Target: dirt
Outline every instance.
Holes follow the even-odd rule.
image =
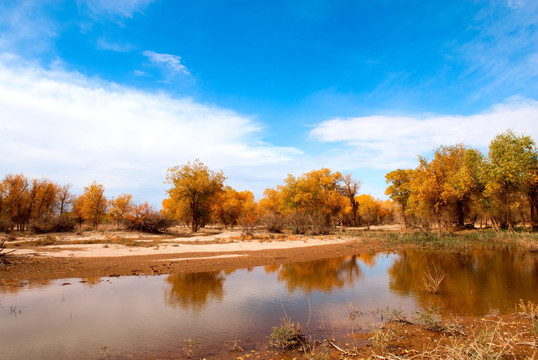
[[[356,359],[465,359],[469,358],[478,359],[538,359],[538,333],[527,314],[512,314],[501,316],[471,317],[444,319],[443,324],[457,324],[457,330],[431,330],[424,325],[410,322],[388,322],[379,330],[368,333],[349,334],[343,339],[326,339],[322,342],[312,343],[303,348],[282,351],[268,346],[262,351],[241,352],[228,358],[237,360],[254,359],[278,359],[282,360],[303,359],[325,359],[329,360]]]
[[[244,237],[238,232],[228,231],[198,234],[194,236],[187,236],[183,234],[151,235],[119,231],[85,232],[79,235],[65,234],[16,236],[16,239],[6,243],[7,251],[16,250],[5,257],[9,264],[0,267],[0,286],[7,282],[22,281],[31,283],[45,280],[70,278],[107,277],[138,275],[151,275],[214,271],[299,262],[335,257],[367,252],[394,251],[383,244],[378,243],[371,239],[362,239],[356,236],[336,235],[311,237],[307,236],[258,234],[253,237]]]

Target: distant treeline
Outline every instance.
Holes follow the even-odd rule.
[[[521,224],[528,228],[537,229],[538,162],[536,146],[531,137],[508,131],[497,136],[490,144],[488,156],[463,145],[442,146],[435,150],[431,160],[420,157],[417,169],[394,170],[386,175],[388,186],[386,193],[392,200],[383,201],[366,194],[359,194],[360,181],[326,168],[311,171],[296,177],[289,175],[276,189],[266,189],[263,198],[256,202],[251,191],[238,191],[225,184],[224,173],[212,171],[199,160],[168,169],[166,180],[170,185],[167,198],[163,200],[163,211],[157,211],[146,203],[133,204],[131,194],[121,194],[114,198],[106,199],[104,186],[95,182],[88,185],[80,195],[71,194],[69,185],[60,185],[45,179],[28,179],[22,174],[6,176],[0,183],[0,231],[27,230],[38,232],[69,231],[85,223],[95,228],[104,221],[128,228],[154,232],[162,231],[176,222],[188,225],[193,232],[209,224],[220,224],[226,227],[240,224],[245,232],[251,233],[255,226],[264,225],[269,231],[280,232],[287,229],[299,234],[325,234],[336,225],[363,226],[401,221],[407,226],[418,226],[427,231],[435,229],[440,232],[444,229],[480,222],[500,229]]]

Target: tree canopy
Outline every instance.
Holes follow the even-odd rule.
[[[193,232],[198,231],[200,227],[204,225],[209,221],[213,204],[217,198],[224,190],[224,184],[225,178],[222,172],[214,172],[198,160],[193,161],[181,166],[176,166],[167,170],[166,183],[173,185],[167,192],[169,197],[163,201],[163,208],[166,214],[180,221],[189,221]]]

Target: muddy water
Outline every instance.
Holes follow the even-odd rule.
[[[11,359],[104,359],[106,354],[109,359],[185,359],[185,340],[191,339],[199,344],[192,349],[196,356],[211,358],[234,358],[239,355],[227,351],[238,338],[244,350],[263,350],[267,345],[271,327],[278,325],[284,311],[295,321],[300,321],[310,334],[321,337],[333,334],[340,338],[351,332],[367,331],[371,323],[380,320],[375,309],[400,308],[411,316],[414,310],[435,305],[445,314],[472,315],[513,312],[519,299],[538,301],[538,254],[523,254],[506,250],[489,253],[478,251],[464,255],[441,254],[419,251],[409,251],[397,255],[367,254],[295,264],[218,272],[148,277],[132,277],[89,279],[69,279],[31,286],[0,286],[0,358]],[[446,274],[436,295],[424,291],[424,275],[435,271]],[[350,317],[353,309],[360,311],[362,316]]]

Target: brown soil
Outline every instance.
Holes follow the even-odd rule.
[[[374,341],[375,332],[350,335],[345,339],[326,341],[322,344],[317,343],[312,353],[305,353],[303,349],[289,351],[280,351],[269,347],[263,351],[230,357],[238,360],[251,358],[258,359],[275,359],[288,360],[305,358],[334,360],[351,359],[505,359],[538,359],[538,335],[530,318],[523,314],[513,314],[504,316],[470,317],[444,320],[445,324],[458,323],[458,332],[428,330],[424,325],[404,322],[388,322],[378,332],[383,335],[378,337],[379,341]]]
[[[354,238],[342,243],[296,248],[278,249],[274,250],[218,252],[174,253],[112,257],[53,257],[29,255],[17,255],[16,251],[7,257],[9,264],[0,267],[0,287],[4,281],[25,281],[32,282],[52,279],[120,276],[139,275],[150,275],[214,271],[299,262],[368,252],[391,251],[386,245],[378,244],[371,240],[363,240]],[[31,246],[38,254],[40,250],[55,251],[47,247]]]

